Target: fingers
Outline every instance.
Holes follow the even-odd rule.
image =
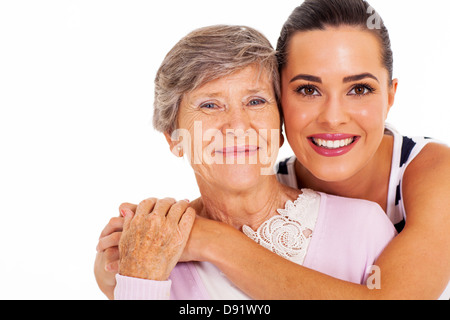
[[[137,205],[129,203],[122,203],[119,207],[119,211],[121,216],[124,217],[126,216],[126,214],[131,212],[134,215],[136,211],[137,207]]]
[[[166,198],[157,201],[153,209],[152,213],[165,217],[167,214],[168,216],[169,211],[176,202],[176,200],[172,198]]]
[[[142,216],[146,215],[151,212],[152,212],[153,209],[158,200],[155,198],[149,198],[140,202],[136,209],[135,219],[136,218],[138,218]]]
[[[128,229],[132,219],[135,220],[135,223],[140,223],[142,219],[154,215],[164,219],[160,222],[163,222],[166,217],[166,222],[172,226],[177,227],[182,217],[185,213],[189,205],[189,200],[176,201],[174,198],[155,199],[157,198],[149,198],[140,202],[137,206],[129,203],[125,203],[120,206],[120,213],[125,216],[123,226],[124,231]],[[194,216],[195,218],[195,211],[193,208]],[[134,210],[135,211],[134,218],[133,216]],[[191,212],[188,216],[192,215],[192,212]]]
[[[116,273],[118,273],[119,269],[119,261],[118,259],[114,261],[105,265],[105,270],[109,272]]]
[[[130,223],[134,216],[138,206],[134,204],[128,203],[122,203],[119,207],[119,211],[122,217],[124,217],[123,228],[124,229],[128,230],[129,226]]]
[[[128,231],[129,228],[132,220],[135,215],[131,214],[126,214],[126,212],[128,211],[124,210],[125,214],[123,225],[123,231]]]
[[[139,222],[141,218],[147,215],[153,208],[157,200],[156,198],[149,198],[140,202],[140,204],[136,206],[132,204],[126,203],[122,204],[119,209],[122,215],[124,215],[124,223],[123,230],[126,231],[129,229],[132,220]]]
[[[196,212],[193,208],[189,207],[188,207],[182,216],[179,223],[179,227],[183,238],[188,238],[193,225],[196,218]]]
[[[172,205],[167,215],[167,220],[171,225],[176,226],[178,225],[183,214],[185,214],[186,210],[189,206],[189,202],[185,200],[181,200],[183,201],[179,201]]]
[[[118,232],[122,231],[123,228],[124,218],[118,217],[112,217],[109,222],[102,231],[100,237],[98,238],[102,238],[106,236],[112,234],[110,233]]]
[[[119,251],[118,247],[112,247],[114,248],[109,248],[104,252],[105,260],[105,270],[109,272],[118,272],[119,262]]]
[[[140,202],[136,208],[136,212],[134,216],[130,213],[135,206],[128,204],[123,204],[121,213],[126,214],[124,224],[123,231],[128,230],[132,220],[134,224],[140,224],[144,218],[149,217],[149,214],[153,214],[159,216],[160,218],[164,218],[171,207],[176,201],[172,198],[167,198],[159,200],[155,198],[149,198]]]
[[[118,246],[120,241],[121,236],[121,232],[115,232],[111,234],[100,238],[97,247],[97,252],[101,252],[109,248]]]

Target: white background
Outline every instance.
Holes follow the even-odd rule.
[[[117,215],[120,202],[138,202],[147,197],[196,198],[198,191],[191,170],[184,160],[172,156],[163,136],[152,129],[151,122],[154,76],[165,54],[184,35],[195,28],[213,24],[234,24],[249,25],[263,32],[275,46],[282,24],[301,0],[266,1],[258,0],[199,1],[95,1],[0,1],[0,276],[0,299],[103,299],[93,277],[93,265],[98,236],[110,217]],[[404,134],[431,136],[450,143],[449,121],[450,25],[448,0],[413,1],[372,0],[371,4],[379,11],[390,31],[395,55],[395,75],[400,81],[396,102],[388,120]],[[292,154],[286,143],[279,154],[281,158]]]

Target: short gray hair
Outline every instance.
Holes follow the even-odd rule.
[[[260,72],[267,71],[272,81],[277,102],[280,107],[280,82],[275,51],[265,36],[255,29],[244,26],[217,25],[197,29],[183,38],[172,48],[163,61],[157,73],[155,80],[155,87],[153,125],[157,131],[172,133],[177,127],[177,117],[180,104],[184,95],[206,83],[228,75],[236,71],[255,64],[261,67]]]

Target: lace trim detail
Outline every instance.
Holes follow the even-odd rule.
[[[320,199],[320,195],[314,191],[309,189],[302,189],[302,194],[293,202],[288,200],[285,205],[285,209],[277,209],[278,214],[272,217],[266,221],[259,227],[257,231],[253,231],[249,226],[244,225],[242,229],[245,234],[259,244],[284,258],[301,265],[306,255],[308,246],[317,220],[318,210],[311,210],[311,206]]]

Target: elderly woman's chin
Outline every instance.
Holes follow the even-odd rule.
[[[266,169],[264,165],[247,163],[241,164],[237,163],[231,164],[222,163],[224,164],[215,164],[195,170],[206,182],[220,186],[221,190],[227,189],[234,190],[247,190],[250,188],[257,187],[267,177],[265,174]]]

